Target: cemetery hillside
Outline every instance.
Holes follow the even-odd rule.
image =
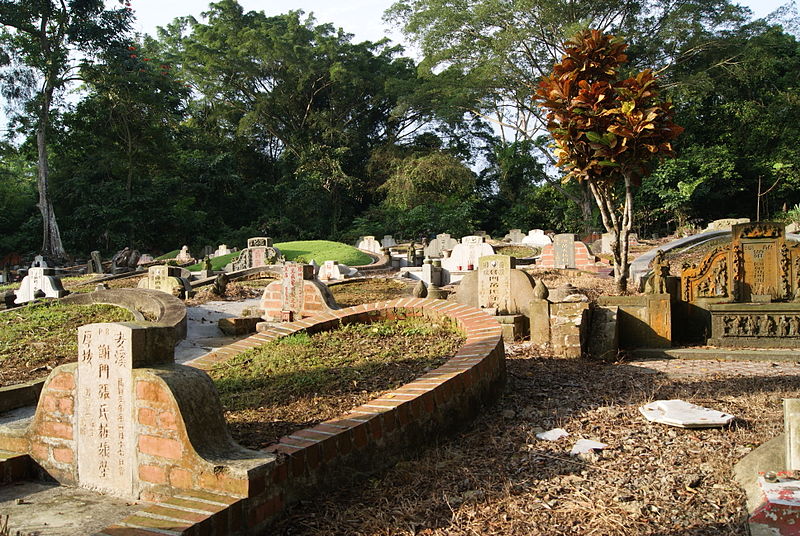
[[[0,536],[242,536],[275,535],[520,536],[798,536],[800,532],[800,34],[800,10],[792,0],[765,12],[767,0],[530,0],[525,2],[406,0],[321,6],[305,0],[284,8],[253,0],[154,3],[148,0],[0,0]]]

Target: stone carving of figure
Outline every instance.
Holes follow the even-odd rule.
[[[796,316],[792,316],[789,321],[789,336],[793,337],[798,336],[798,332],[800,331],[800,319]]]
[[[723,259],[717,266],[714,273],[714,279],[715,295],[723,297],[728,295],[727,283],[728,279],[727,272],[727,262]]]
[[[744,329],[742,330],[742,334],[748,336],[755,335],[755,326],[754,322],[753,317],[749,316],[744,316]]]
[[[698,295],[702,297],[706,297],[711,295],[711,291],[709,281],[708,279],[703,279],[698,286]]]
[[[669,263],[666,261],[664,252],[662,250],[658,250],[653,260],[652,276],[651,280],[652,282],[649,291],[656,294],[663,294],[667,293],[667,289],[666,282],[669,275],[670,269]]]
[[[733,331],[735,327],[734,324],[734,318],[727,315],[723,317],[723,335],[733,335]]]
[[[772,336],[776,336],[776,323],[773,317],[768,315],[764,315],[764,320],[762,324],[762,331],[763,329],[762,335]]]
[[[790,332],[790,325],[788,317],[785,315],[780,315],[778,322],[779,326],[778,333],[781,336],[788,336]]]

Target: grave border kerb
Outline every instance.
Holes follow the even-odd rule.
[[[408,317],[425,317],[434,320],[451,320],[464,332],[466,339],[454,355],[441,366],[336,418],[289,434],[263,450],[276,454],[278,458],[264,485],[253,483],[243,505],[248,528],[265,527],[289,504],[314,495],[326,486],[340,484],[344,471],[367,473],[380,469],[403,457],[405,451],[456,430],[478,413],[480,407],[499,395],[505,380],[505,355],[501,327],[495,318],[477,308],[448,301],[418,298],[402,298],[327,312],[271,328],[185,364],[207,370],[244,352],[280,338],[300,332],[315,332],[333,329],[342,324]]]

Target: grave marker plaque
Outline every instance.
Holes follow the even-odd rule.
[[[282,282],[282,310],[297,313],[302,310],[304,301],[304,280],[314,278],[314,266],[294,263],[289,263],[284,266]]]
[[[478,306],[484,308],[497,309],[498,313],[505,312],[511,296],[511,271],[514,267],[512,257],[504,255],[492,255],[480,257],[478,275]]]
[[[132,398],[133,340],[130,327],[119,324],[94,324],[78,328],[79,350],[76,410],[78,479],[81,486],[127,498],[134,494],[135,447],[133,433],[133,403]]]
[[[575,234],[556,234],[553,239],[554,255],[554,266],[557,268],[572,268],[576,266],[575,257]]]

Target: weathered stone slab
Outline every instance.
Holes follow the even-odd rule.
[[[538,247],[542,248],[553,243],[550,237],[546,235],[544,231],[540,229],[532,229],[522,240],[522,244],[532,246]]]
[[[330,260],[325,262],[317,269],[318,278],[325,281],[336,281],[354,277],[358,274],[358,270],[355,269],[335,261]]]
[[[380,242],[376,240],[374,236],[363,236],[358,240],[356,244],[356,248],[376,254],[380,254],[381,252],[382,246]]]
[[[691,404],[682,400],[658,400],[645,405],[639,408],[640,412],[644,415],[647,420],[683,428],[700,428],[724,426],[733,421],[735,417],[729,414]]]
[[[284,259],[279,249],[274,247],[272,238],[268,237],[255,237],[248,239],[248,245],[233,262],[226,266],[226,271],[237,271],[254,268],[283,263]]]
[[[434,240],[424,249],[425,256],[431,258],[439,258],[443,257],[445,251],[452,251],[458,243],[458,240],[454,239],[448,234],[444,233],[442,234],[438,234]]]
[[[719,231],[717,230],[726,231],[731,230],[734,225],[736,225],[750,222],[750,218],[730,218],[726,219],[715,220],[709,223],[704,231]]]
[[[597,300],[598,305],[610,307],[618,306],[617,320],[619,333],[619,347],[627,349],[638,348],[661,348],[670,347],[672,343],[672,329],[671,298],[669,294],[649,294],[641,296],[600,296]]]
[[[454,247],[450,256],[442,260],[442,266],[449,271],[467,271],[477,269],[479,259],[484,256],[490,255],[494,255],[494,250],[492,246],[484,242],[483,237],[477,236],[468,236],[462,238],[462,242]]]
[[[511,229],[507,235],[506,234],[502,241],[508,242],[512,244],[522,244],[522,242],[526,236],[520,229]]]
[[[176,261],[181,264],[187,264],[185,263],[195,262],[194,258],[191,254],[187,245],[184,245],[181,250],[176,257]]]
[[[550,325],[552,349],[555,354],[571,358],[580,358],[585,350],[584,344],[588,333],[591,312],[587,302],[575,302],[573,303],[553,303],[550,307]]]
[[[711,337],[708,341],[708,345],[726,347],[771,348],[800,348],[800,303],[795,302],[785,303],[744,303],[712,304],[707,306],[711,316]]]
[[[176,296],[182,299],[186,297],[192,292],[191,285],[186,277],[183,277],[183,271],[180,267],[165,265],[149,266],[147,277],[142,279],[138,284],[138,288],[143,288],[160,291]]]
[[[542,253],[537,265],[549,268],[570,269],[593,270],[597,269],[597,259],[590,251],[587,245],[583,242],[575,241],[575,235],[571,234],[562,234],[555,236],[552,244],[546,246],[542,249]]]
[[[19,304],[30,302],[38,298],[60,298],[66,296],[69,292],[65,290],[59,278],[55,276],[55,270],[50,268],[32,267],[28,269],[28,273],[23,279],[20,287],[15,293],[15,298],[14,303]]]
[[[478,307],[483,308],[496,309],[499,314],[508,314],[509,304],[511,296],[511,271],[514,267],[514,261],[512,257],[504,255],[492,255],[479,258],[478,279]]]
[[[598,307],[593,310],[588,347],[589,354],[596,359],[608,361],[616,360],[619,349],[619,331],[617,319],[618,315],[618,306],[608,306],[606,307]]]

